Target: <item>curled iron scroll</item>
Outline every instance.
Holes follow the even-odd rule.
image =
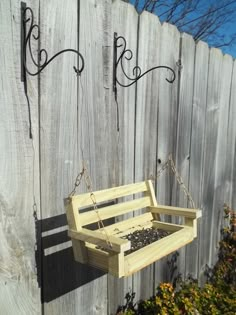
[[[24,82],[24,90],[27,101],[29,118],[29,136],[31,140],[33,138],[32,131],[31,114],[30,101],[28,96],[27,87],[27,82],[26,73],[32,76],[35,76],[41,73],[42,70],[58,56],[64,53],[69,52],[75,53],[78,57],[79,68],[73,67],[73,68],[77,75],[81,74],[84,68],[84,59],[82,55],[78,51],[74,49],[65,49],[60,51],[54,55],[50,58],[48,58],[48,54],[45,48],[36,50],[38,54],[34,55],[32,47],[32,40],[39,42],[40,36],[40,32],[39,25],[34,23],[34,15],[33,10],[29,7],[27,7],[25,2],[21,2],[21,81]],[[35,67],[34,71],[29,69],[27,66],[27,55],[31,58],[32,63]],[[28,54],[27,53],[27,47],[29,52]]]
[[[36,76],[50,63],[58,56],[62,54],[67,52],[71,52],[77,54],[79,58],[79,62],[80,66],[78,69],[74,67],[75,72],[80,75],[84,68],[84,59],[82,55],[78,51],[74,49],[64,49],[57,53],[49,59],[47,51],[44,48],[40,49],[35,57],[33,53],[32,46],[32,40],[39,41],[40,37],[40,30],[38,25],[34,23],[34,16],[33,11],[30,7],[26,7],[26,4],[22,2],[21,5],[21,47],[22,53],[21,51],[22,57],[21,55],[22,63],[22,72],[21,77],[22,81],[26,81],[26,72],[32,76]],[[36,71],[28,70],[26,57],[27,53],[27,46],[28,48],[30,57],[32,62],[36,68]]]
[[[142,73],[141,67],[137,65],[133,67],[132,72],[132,76],[128,75],[125,69],[124,64],[124,60],[130,61],[133,57],[133,52],[129,49],[127,49],[126,39],[122,36],[117,36],[117,33],[114,33],[114,44],[113,77],[113,90],[117,95],[117,84],[118,84],[123,87],[128,87],[134,84],[140,79],[148,73],[156,69],[166,69],[171,71],[172,77],[170,78],[166,78],[166,82],[173,83],[176,77],[175,72],[171,67],[165,66],[157,66],[153,67]],[[122,74],[127,78],[128,82],[128,83],[125,84],[121,83],[117,77],[117,71],[119,64],[122,71]],[[119,56],[119,58],[117,52],[119,48],[121,51]]]

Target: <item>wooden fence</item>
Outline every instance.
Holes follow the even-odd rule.
[[[113,314],[129,290],[136,291],[136,299],[150,297],[159,281],[170,281],[171,256],[160,261],[128,278],[119,280],[92,268],[74,262],[70,242],[67,237],[67,226],[63,202],[73,188],[75,178],[82,167],[82,158],[86,160],[95,190],[138,181],[155,176],[158,169],[172,152],[176,165],[191,193],[196,204],[203,212],[197,240],[180,251],[176,263],[177,271],[185,275],[189,273],[203,281],[205,265],[215,263],[224,202],[236,208],[235,160],[236,156],[236,73],[233,59],[203,42],[195,43],[190,35],[179,33],[175,27],[165,23],[161,25],[157,17],[146,12],[139,16],[133,7],[125,2],[106,0],[28,0],[26,4],[32,8],[41,31],[40,47],[47,49],[49,56],[64,48],[79,48],[85,60],[85,68],[80,78],[76,76],[72,67],[77,64],[77,57],[69,53],[60,56],[37,77],[28,77],[28,90],[31,111],[33,139],[29,139],[29,120],[27,103],[20,74],[20,0],[0,0],[0,109],[0,297],[1,314],[51,314]],[[135,54],[132,66],[127,64],[128,71],[137,63],[145,70],[156,65],[166,65],[175,69],[177,77],[172,85],[165,80],[169,73],[165,70],[154,71],[129,88],[118,88],[119,122],[121,131],[117,132],[117,109],[112,88],[113,42],[114,31],[125,37],[128,46]],[[176,184],[174,177],[166,172],[155,182],[157,197],[161,204],[187,205],[184,195]],[[86,190],[83,182],[77,192]]]

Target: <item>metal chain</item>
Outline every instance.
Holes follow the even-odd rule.
[[[157,172],[156,177],[156,179],[160,177],[163,172],[169,167],[169,159],[168,159]]]
[[[75,196],[74,195],[76,191],[76,189],[81,183],[82,178],[84,174],[85,170],[84,165],[82,169],[82,170],[77,176],[74,184],[74,188],[73,189],[69,195],[69,197]]]
[[[189,191],[185,185],[182,178],[178,172],[177,170],[174,162],[171,155],[170,154],[167,160],[163,165],[157,172],[155,177],[153,176],[150,177],[153,179],[158,179],[163,172],[168,168],[170,167],[170,168],[174,174],[178,183],[183,191],[187,199],[190,202],[193,209],[196,209],[195,204],[191,195]]]
[[[191,195],[188,189],[185,185],[182,178],[178,172],[175,165],[173,160],[171,156],[169,158],[170,166],[172,170],[175,175],[177,181],[184,193],[187,199],[190,203],[192,208],[195,209],[196,209],[195,204]]]
[[[93,192],[91,178],[87,170],[85,163],[85,161],[83,161],[83,167],[81,172],[77,175],[76,180],[74,185],[74,189],[72,191],[69,196],[74,196],[76,189],[81,183],[81,181],[84,175],[84,178],[86,186],[87,189],[90,194],[90,197],[92,201],[94,210],[96,212],[98,219],[98,228],[99,230],[103,229],[107,239],[107,244],[111,249],[112,247],[112,245],[109,239],[109,235],[108,235],[102,220],[99,213],[97,205],[96,198]]]
[[[93,192],[92,185],[91,177],[90,176],[84,163],[83,169],[84,167],[85,181],[87,189],[90,193],[90,197],[92,201],[94,209],[95,213],[96,212],[98,219],[98,226],[99,230],[102,228],[106,236],[107,240],[106,239],[107,244],[111,249],[112,247],[112,245],[109,238],[109,235],[108,235],[102,220],[99,213],[99,210],[98,210],[96,198]]]

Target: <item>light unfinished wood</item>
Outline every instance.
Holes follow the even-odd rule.
[[[167,206],[159,205],[156,207],[147,207],[149,208],[151,212],[175,216],[181,216],[194,219],[197,219],[201,217],[201,210],[197,209],[180,208],[171,206]]]
[[[192,241],[193,239],[193,232],[192,228],[184,227],[183,229],[172,234],[160,240],[141,249],[136,252],[132,253],[125,258],[125,272],[127,276],[143,268],[161,258],[167,255]]]
[[[140,270],[166,255],[190,242],[197,236],[196,221],[201,215],[200,210],[173,207],[158,205],[154,193],[152,182],[150,180],[141,184],[135,185],[124,185],[129,194],[135,195],[138,187],[143,189],[145,193],[145,197],[124,202],[111,206],[104,207],[96,210],[93,209],[84,213],[80,213],[76,208],[76,217],[73,199],[78,200],[78,196],[73,196],[69,198],[70,205],[66,207],[69,227],[69,235],[73,241],[80,241],[79,245],[74,242],[73,245],[79,247],[75,252],[75,259],[80,262],[84,262],[97,267],[119,278],[130,275]],[[162,239],[131,254],[125,255],[125,251],[129,250],[132,247],[130,241],[120,238],[127,234],[148,227],[154,227],[163,229],[170,232],[171,234]],[[113,217],[145,207],[147,212],[143,214],[138,213],[138,217],[130,218],[97,230],[91,230],[80,227],[85,224],[97,222],[101,220]],[[182,225],[163,223],[154,219],[156,213],[177,216],[182,216],[186,217],[186,224]],[[117,200],[114,191],[119,196],[126,195],[123,187],[117,187],[98,192],[94,192],[94,195],[99,195],[105,202],[105,191],[108,195],[108,199],[111,195]],[[102,258],[98,264],[96,260],[101,253]],[[92,257],[90,251],[97,252]],[[87,199],[80,198],[87,203]],[[77,256],[79,254],[83,255],[81,258]],[[84,205],[80,202],[82,209]],[[103,267],[101,261],[105,263]],[[107,252],[107,256],[103,255]],[[84,242],[83,246],[80,245]],[[73,220],[70,220],[71,216]]]
[[[75,236],[73,240],[72,238],[72,244],[73,252],[75,260],[79,262],[84,264],[88,263],[88,253],[86,245],[84,241],[76,240]]]
[[[78,218],[78,210],[74,207],[72,207],[72,203],[69,197],[64,200],[64,206],[65,204],[67,218],[68,224],[72,229],[79,230],[77,229],[81,228],[81,224]]]
[[[88,251],[88,260],[90,265],[99,269],[107,271],[108,269],[108,257],[109,257],[108,253],[103,251],[103,252],[93,248],[89,246],[87,247],[90,247]]]
[[[128,185],[125,185],[117,187],[106,189],[99,191],[97,191],[93,193],[97,204],[104,202],[105,200],[106,202],[119,198],[134,194],[141,192],[147,191],[148,190],[147,183],[145,182],[139,182],[141,183],[136,183]],[[79,208],[82,206],[84,207],[93,205],[93,202],[91,198],[91,193],[86,193],[84,194],[78,195],[73,197],[72,200],[72,204],[73,208]]]
[[[130,241],[116,237],[112,235],[108,235],[110,236],[108,237],[100,232],[96,231],[93,231],[83,228],[77,231],[69,230],[68,234],[72,239],[76,239],[96,245],[100,246],[110,251],[119,252],[117,253],[123,252],[130,249],[131,246]]]
[[[194,238],[198,237],[197,236],[197,220],[195,219],[193,220],[189,218],[185,218],[185,222],[184,224],[193,228]]]
[[[183,226],[177,224],[169,223],[158,221],[154,221],[152,222],[154,227],[159,228],[165,230],[169,232],[174,232],[179,230],[183,228]]]
[[[125,266],[124,257],[124,253],[119,253],[118,255],[114,255],[113,253],[109,256],[108,263],[108,269],[109,273],[118,278],[125,276]]]
[[[118,222],[114,224],[107,226],[106,225],[106,230],[108,233],[115,234],[119,234],[127,230],[127,229],[131,229],[132,227],[136,228],[139,227],[141,228],[148,225],[153,218],[152,214],[149,212],[148,212],[141,215],[131,218],[128,219],[124,221]]]
[[[79,217],[79,221],[81,225],[82,226],[90,224],[98,221],[99,217],[103,220],[107,219],[121,215],[140,209],[144,208],[150,205],[151,204],[149,195],[145,197],[129,201],[102,208],[101,208],[96,211],[90,211],[78,215],[76,214],[77,217]]]

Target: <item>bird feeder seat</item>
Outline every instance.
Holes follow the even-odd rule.
[[[98,211],[91,210],[93,203],[90,193],[81,194],[69,197],[66,202],[66,210],[69,229],[68,233],[72,240],[73,251],[75,260],[81,263],[93,266],[111,274],[119,278],[128,276],[138,271],[165,256],[173,252],[187,244],[197,237],[197,219],[201,217],[201,210],[158,205],[155,196],[152,182],[149,180],[138,183],[131,184],[93,192],[99,207]],[[152,227],[164,230],[171,233],[169,235],[142,248],[126,255],[126,253],[131,247],[130,241],[121,237],[139,230],[146,229]],[[136,216],[114,223],[106,225],[106,227],[93,230],[89,227],[94,223],[98,223],[100,219],[104,223],[110,218],[109,222],[116,220],[111,220],[129,213],[136,213]],[[160,215],[164,215],[184,217],[184,224],[173,224],[160,221]],[[145,213],[141,213],[140,209],[145,209]],[[84,210],[90,206],[89,212]]]

